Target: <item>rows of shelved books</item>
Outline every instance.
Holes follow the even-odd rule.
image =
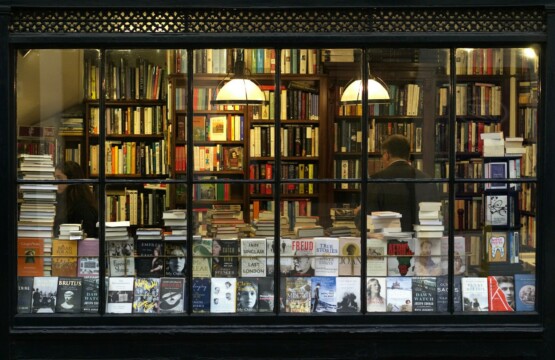
[[[198,183],[193,185],[193,200],[208,200],[212,201],[221,200],[231,200],[231,190],[232,188],[230,183]],[[215,177],[211,176],[204,176],[199,179],[215,179]]]
[[[473,83],[457,83],[455,88],[456,98],[455,110],[457,116],[473,115],[478,116],[497,116],[501,115],[502,108],[502,86],[492,83],[482,83],[477,82]],[[437,92],[437,114],[441,117],[449,114],[449,85],[439,86]]]
[[[520,108],[518,113],[519,123],[518,133],[522,134],[525,139],[534,141],[533,140],[537,139],[537,124],[538,112],[537,108],[525,107],[527,108]]]
[[[238,115],[228,114],[226,115],[209,116],[203,115],[193,115],[193,141],[243,141],[244,115]]]
[[[522,216],[520,220],[521,222],[520,236],[521,244],[535,249],[536,247],[536,218],[532,216]]]
[[[287,125],[280,127],[280,134],[282,141],[280,145],[280,151],[282,156],[301,157],[315,157],[319,156],[319,127],[310,125]],[[275,125],[260,125],[256,124],[249,131],[249,141],[251,157],[275,157]]]
[[[483,145],[482,134],[489,133],[496,133],[501,131],[501,124],[498,122],[485,122],[478,119],[474,120],[462,121],[464,120],[457,121],[456,130],[456,149],[460,152],[475,152],[479,153],[483,152]],[[435,148],[436,152],[447,152],[448,148],[448,126],[446,122],[438,121],[435,126]]]
[[[161,223],[162,215],[165,209],[166,203],[166,196],[165,189],[160,187],[147,185],[142,189],[133,189],[127,188],[119,190],[111,190],[107,191],[105,203],[106,219],[111,222],[120,221],[129,221],[131,225],[157,225]]]
[[[480,230],[482,225],[483,213],[483,201],[482,197],[473,197],[465,199],[455,199],[455,218],[454,227],[455,231],[468,230]]]
[[[18,276],[18,301],[17,310],[19,314],[32,313],[67,313],[71,314],[80,313],[98,313],[99,305],[99,278],[97,274],[96,276],[73,277],[67,276]]]
[[[21,194],[21,201],[19,205],[18,233],[17,247],[18,251],[18,276],[35,276],[50,275],[52,270],[52,261],[50,256],[52,249],[52,239],[54,235],[53,227],[56,210],[56,200],[57,186],[50,184],[22,184],[18,187]],[[54,180],[54,165],[51,155],[39,155],[21,154],[18,158],[18,177],[24,180]]]
[[[538,68],[538,57],[532,48],[523,49],[513,48],[508,49],[498,48],[482,48],[480,49],[457,49],[455,54],[456,62],[456,75],[500,75],[507,74],[507,69],[510,75],[521,74],[519,75],[537,74]],[[446,71],[449,75],[449,57],[447,52]]]
[[[129,60],[121,56],[119,59],[113,59],[107,64],[106,75],[106,95],[108,99],[121,100],[125,99],[129,100],[140,99],[166,99],[166,87],[167,73],[165,68],[159,64],[155,64],[146,59],[140,57],[135,60],[135,64],[131,64]]]
[[[314,179],[318,173],[318,165],[313,163],[304,163],[290,162],[286,161],[281,163],[281,173],[283,179]],[[249,179],[262,180],[273,180],[274,162],[268,162],[266,163],[253,163],[249,165]],[[281,185],[281,192],[283,195],[292,194],[314,194],[318,192],[318,188],[317,184],[311,183],[289,183]],[[249,184],[249,191],[251,194],[270,195],[273,193],[273,184],[269,183]]]
[[[243,146],[224,146],[220,144],[209,146],[194,146],[194,160],[193,171],[218,171],[243,170]],[[176,166],[176,170],[181,171],[186,171],[186,151],[184,146],[181,146],[180,154],[176,154],[176,165],[179,164],[179,167]]]
[[[289,224],[289,231],[292,231],[297,224],[297,220],[300,218],[318,218],[315,216],[317,209],[316,210],[317,205],[310,199],[289,199],[285,200],[280,200],[279,209],[276,209],[275,202],[272,200],[251,200],[250,211],[250,220],[258,220],[261,213],[268,212],[274,213],[279,210],[280,217]]]
[[[280,120],[303,120],[307,121],[312,120],[318,121],[319,117],[319,98],[318,89],[314,87],[311,83],[307,83],[299,81],[292,81],[288,83],[287,87],[283,86],[280,90]],[[264,93],[266,102],[253,110],[253,119],[258,120],[272,120],[276,119],[275,112],[276,93],[274,85],[261,85],[259,86]]]
[[[82,136],[84,132],[83,116],[78,117],[62,117],[60,125],[58,128],[58,134],[61,136]]]
[[[166,106],[128,106],[124,107],[109,107],[106,111],[106,133],[109,135],[143,135],[162,134],[166,129],[166,117],[165,119],[166,110]],[[89,134],[99,134],[99,121],[100,121],[98,108],[91,106],[90,111],[91,116],[90,119]]]
[[[168,158],[166,140],[162,140],[150,142],[122,141],[115,141],[111,140],[106,142],[105,151],[105,168],[106,174],[119,175],[162,175],[168,173]],[[99,174],[99,149],[100,145],[94,144],[90,146],[90,165],[89,169],[90,173],[95,175]]]
[[[49,154],[55,157],[56,151],[56,130],[54,127],[38,126],[18,126],[18,139],[17,146],[18,154],[47,155]]]
[[[406,84],[402,85],[388,84],[388,88],[391,100],[388,104],[373,104],[368,106],[368,114],[371,116],[420,116],[423,112],[423,99],[421,86],[418,84]],[[362,116],[362,105],[342,105],[338,107],[338,116]],[[339,87],[339,98],[345,87]]]

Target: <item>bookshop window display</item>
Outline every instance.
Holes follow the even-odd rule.
[[[537,115],[539,98],[538,49],[525,48],[425,49],[313,49],[236,48],[230,49],[160,50],[32,50],[17,53],[17,136],[19,207],[17,248],[18,314],[64,313],[208,315],[254,313],[264,316],[279,314],[357,314],[369,316],[397,312],[426,312],[431,313],[535,311],[535,226]],[[233,80],[254,85],[253,93],[223,90]],[[362,81],[359,93],[355,82],[366,77],[373,82]]]

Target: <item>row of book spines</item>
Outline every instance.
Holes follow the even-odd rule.
[[[162,216],[166,203],[166,194],[157,192],[146,192],[135,190],[125,190],[124,194],[106,196],[106,217],[107,221],[129,221],[131,225],[156,225],[162,223]]]
[[[117,108],[109,107],[106,111],[106,133],[110,135],[114,134],[129,135],[138,135],[163,134],[167,126],[165,114],[166,114],[166,106],[154,106],[150,107],[134,106],[129,106],[122,108]],[[98,107],[90,107],[90,117],[89,134],[99,134],[100,115]]]
[[[319,94],[307,91],[288,89],[282,88],[280,92],[280,120],[313,120],[317,121],[319,118]],[[259,109],[253,110],[253,119],[268,120],[272,120],[276,119],[275,112],[276,93],[273,89],[276,87],[272,85],[260,85],[261,90],[263,90],[267,103],[262,104]],[[269,88],[273,90],[265,90]]]
[[[524,245],[536,249],[536,218],[532,216],[522,216],[521,219],[522,226],[520,232],[521,245]]]
[[[474,198],[470,199],[455,199],[455,214],[456,220],[454,223],[454,228],[456,231],[467,230],[475,230],[479,229],[482,225],[482,221],[484,213],[483,204],[482,198]]]
[[[457,142],[456,147],[457,151],[462,152],[483,152],[483,141],[481,138],[481,133],[492,133],[501,131],[501,123],[487,123],[479,121],[465,121],[463,122],[458,122],[455,129]],[[448,148],[448,143],[447,134],[448,124],[441,122],[437,122],[435,126],[435,146],[436,152],[447,152]]]
[[[227,183],[218,183],[214,184],[193,184],[193,200],[222,200],[224,201],[231,200],[231,184]]]
[[[456,86],[456,94],[455,115],[497,116],[501,115],[502,103],[502,90],[501,86],[493,84],[475,83],[462,84],[458,83]],[[442,116],[449,114],[449,87],[443,86],[438,88],[437,93],[437,115]]]
[[[537,139],[537,129],[538,109],[534,108],[526,107],[528,108],[519,109],[519,114],[518,133],[523,135],[526,140],[533,140]]]
[[[280,136],[282,140],[280,150],[282,156],[313,157],[319,156],[319,127],[315,126],[301,125],[286,125],[280,128]],[[271,125],[255,125],[249,131],[249,137],[251,157],[275,157],[275,126]]]
[[[511,75],[519,74],[523,75],[530,74],[537,74],[538,64],[538,56],[532,57],[526,53],[530,49],[521,49],[513,48],[509,49],[497,48],[485,48],[481,49],[457,49],[455,55],[456,66],[456,75],[502,75],[507,73]],[[450,73],[450,62],[449,53],[445,51],[446,57],[446,74]]]
[[[234,170],[243,170],[243,163],[242,148],[238,147],[231,148],[222,146],[220,143],[214,146],[193,146],[194,156],[194,162],[193,171],[211,171]],[[176,164],[176,171],[186,171],[186,146],[176,146]],[[237,164],[230,165],[230,152],[235,151],[237,158]]]
[[[316,164],[310,163],[306,164],[302,163],[281,164],[281,171],[283,179],[313,179],[315,175],[317,175],[318,168]],[[274,164],[270,163],[263,163],[259,164],[249,164],[249,179],[255,179],[260,180],[262,179],[273,180],[273,170]],[[303,183],[295,184],[282,184],[282,194],[314,194],[314,183]],[[271,195],[272,193],[273,184],[249,184],[249,192],[252,194]]]
[[[535,186],[527,184],[522,184],[520,196],[519,201],[520,199],[520,210],[527,211],[535,215],[536,203],[536,196],[537,194]]]
[[[193,115],[193,141],[243,141],[244,125],[244,116],[228,114],[226,115],[211,116],[199,115]],[[177,141],[186,141],[184,130],[186,125],[181,125],[187,118],[179,118],[178,129],[184,129],[178,133]],[[216,127],[221,126],[223,127],[219,133],[215,134]],[[224,125],[221,118],[225,117],[225,123]]]
[[[106,77],[106,82],[107,86],[106,93],[108,99],[163,99],[167,97],[165,93],[167,76],[166,70],[162,66],[151,63],[145,59],[139,58],[134,66],[130,65],[125,59],[121,58],[113,61],[107,66]]]
[[[121,175],[159,175],[168,173],[167,151],[165,139],[147,144],[144,142],[129,142],[107,141],[105,149],[105,166],[106,174]],[[90,145],[90,173],[94,175],[98,175],[99,165],[99,145]]]
[[[18,154],[46,155],[44,154],[56,155],[56,143],[48,141],[49,142],[37,141],[26,141],[18,140],[17,146],[18,148]]]
[[[295,222],[294,221],[297,216],[314,216],[313,211],[312,200],[308,199],[300,199],[298,200],[284,200],[280,201],[279,210],[281,216],[286,216],[289,220],[290,225],[294,226]],[[272,200],[252,200],[250,206],[251,214],[251,219],[255,220],[259,219],[260,212],[276,212],[275,202]]]

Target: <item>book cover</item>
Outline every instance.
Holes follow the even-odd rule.
[[[388,269],[388,276],[414,276],[414,262],[413,258],[415,253],[414,239],[387,239],[387,253],[388,257],[387,261]]]
[[[17,238],[18,264],[17,272],[18,276],[40,276],[44,275],[44,260],[43,256],[44,252],[44,240],[37,238]]]
[[[535,274],[515,274],[514,277],[515,284],[516,306],[516,311],[534,311],[535,309],[536,292],[535,285],[536,281],[535,278]]]
[[[510,312],[515,311],[516,304],[515,303],[515,295],[514,280],[513,276],[506,275],[504,276],[487,276],[488,290],[488,301],[489,311],[496,312]]]
[[[314,240],[314,253],[315,257],[314,262],[314,272],[315,276],[337,277],[339,272],[339,241],[337,238],[325,237],[323,238],[317,236]]]
[[[387,287],[386,294],[387,303],[386,310],[388,312],[413,312],[412,299],[412,277],[406,277],[394,276],[392,277],[386,277],[386,283]]]
[[[165,260],[165,266],[164,275],[167,277],[182,277],[186,276],[186,244],[179,242],[164,242]]]
[[[467,269],[466,264],[467,257],[466,254],[466,239],[461,236],[454,236],[454,275],[464,275]],[[448,275],[448,237],[442,237],[441,242],[441,261],[442,275]]]
[[[135,278],[133,301],[133,313],[158,313],[159,309],[160,295],[160,278]]]
[[[312,291],[310,278],[304,277],[287,277],[285,283],[286,290],[285,301],[285,311],[289,313],[310,313],[311,309],[311,295]]]
[[[428,276],[430,277],[413,277],[412,282],[412,296],[413,312],[436,312],[437,294],[437,288],[436,277]]]
[[[243,278],[245,277],[237,279],[237,305],[236,309],[238,313],[245,312],[257,312],[259,306],[258,300],[259,288],[257,279],[253,278]]]
[[[193,252],[192,269],[193,277],[204,278],[211,277],[212,271],[212,238],[203,238],[199,239],[195,238],[193,241],[193,245],[192,254]]]
[[[311,312],[322,312],[333,313],[337,312],[336,287],[336,277],[330,276],[316,276],[311,278]]]
[[[160,278],[160,302],[159,311],[162,313],[184,313],[187,301],[186,292],[186,278],[166,277]]]
[[[82,300],[83,278],[77,277],[58,277],[57,297],[56,308],[56,313],[79,313],[82,309]]]
[[[134,288],[134,277],[110,277],[108,280],[107,294],[106,299],[107,302],[106,307],[106,313],[132,313]]]
[[[34,291],[33,286],[34,278],[29,276],[18,276],[17,280],[18,292],[17,312],[21,314],[26,313],[32,313],[32,296]]]
[[[340,257],[339,260],[339,276],[360,276],[361,272],[361,243],[359,237],[340,237],[339,240]]]
[[[236,309],[237,278],[225,278],[213,277],[211,281],[210,313],[235,313]]]
[[[73,277],[77,276],[77,267],[78,241],[72,240],[68,240],[52,239],[52,275],[56,276]]]
[[[135,258],[135,270],[138,277],[160,277],[164,275],[164,261],[162,257],[163,253],[163,245],[162,241],[157,241],[141,240],[136,242],[137,255]]]
[[[239,240],[234,239],[232,240],[226,240],[214,239],[212,243],[212,277],[237,277],[239,273]]]
[[[134,276],[135,272],[134,243],[132,239],[128,239],[126,240],[106,240],[106,254],[108,259],[110,276],[118,277],[119,276]]]
[[[206,313],[210,312],[211,288],[211,278],[194,278],[192,285],[192,295],[191,293],[192,301],[192,313]]]
[[[437,312],[448,312],[448,289],[449,291],[448,277],[447,275],[443,275],[436,278],[437,286]],[[454,312],[462,312],[461,282],[461,276],[454,276],[453,291]]]
[[[243,147],[238,146],[236,147],[229,147],[224,148],[223,170],[243,170]]]
[[[265,277],[267,264],[266,258],[267,244],[267,238],[241,238],[241,276],[246,277]]]
[[[38,276],[34,277],[33,288],[34,288],[32,296],[32,313],[54,313],[56,304],[58,281],[58,277],[46,277]]]
[[[508,248],[507,233],[502,231],[497,231],[495,232],[488,232],[486,236],[488,262],[508,262]]]
[[[280,245],[278,250],[280,253],[280,274],[285,275],[291,273],[293,270],[293,254],[294,254],[292,246],[292,239],[286,238],[282,238],[280,241]]]
[[[388,272],[388,258],[386,257],[387,253],[387,240],[383,239],[371,238],[367,238],[367,276],[386,276]]]
[[[366,286],[367,308],[367,312],[386,312],[386,307],[387,285],[385,277],[369,277],[367,280]]]
[[[83,277],[82,298],[82,312],[87,313],[98,313],[99,305],[99,277]]]
[[[465,277],[461,279],[461,288],[463,304],[463,312],[479,312],[488,311],[488,291],[487,278],[483,277]]]
[[[274,309],[274,297],[275,299],[274,279],[269,277],[258,278],[258,312],[272,312]]]
[[[213,116],[209,118],[209,126],[208,141],[227,141],[227,120],[226,116]]]
[[[415,241],[414,273],[417,276],[436,276],[441,275],[442,271],[441,266],[441,239],[416,238]]]
[[[313,265],[315,249],[314,248],[314,239],[292,239],[290,242],[291,248],[288,252],[293,254],[292,261],[293,266],[288,275],[293,276],[314,276],[314,265]]]
[[[275,256],[274,258],[275,250],[275,242],[273,237],[269,237],[267,238],[266,239],[266,252],[267,256],[266,259],[266,276],[270,276],[269,277],[273,276],[275,268]]]
[[[336,277],[336,296],[337,312],[346,313],[357,313],[361,311],[361,281],[360,277]]]
[[[201,116],[197,115],[193,117],[193,140],[196,141],[206,141],[206,131],[205,116]],[[185,140],[185,136],[183,136],[182,139]],[[182,135],[185,135],[184,131]]]
[[[486,195],[485,214],[485,225],[500,226],[508,226],[508,195]]]
[[[507,162],[491,162],[486,165],[486,178],[497,179],[502,179],[507,178]],[[504,183],[487,183],[486,186],[487,189],[506,189],[508,184]]]

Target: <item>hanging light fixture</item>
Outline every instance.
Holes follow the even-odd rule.
[[[263,92],[257,84],[247,78],[245,74],[245,64],[243,58],[243,50],[240,50],[234,66],[234,74],[233,78],[220,88],[217,94],[214,104],[221,105],[257,105],[265,103],[265,96]]]
[[[369,77],[367,85],[368,102],[372,104],[389,102],[390,96],[386,85],[380,78],[372,76],[368,70]],[[341,97],[341,103],[346,105],[353,104],[360,104],[362,101],[362,97],[363,83],[361,79],[350,82],[344,91]]]

